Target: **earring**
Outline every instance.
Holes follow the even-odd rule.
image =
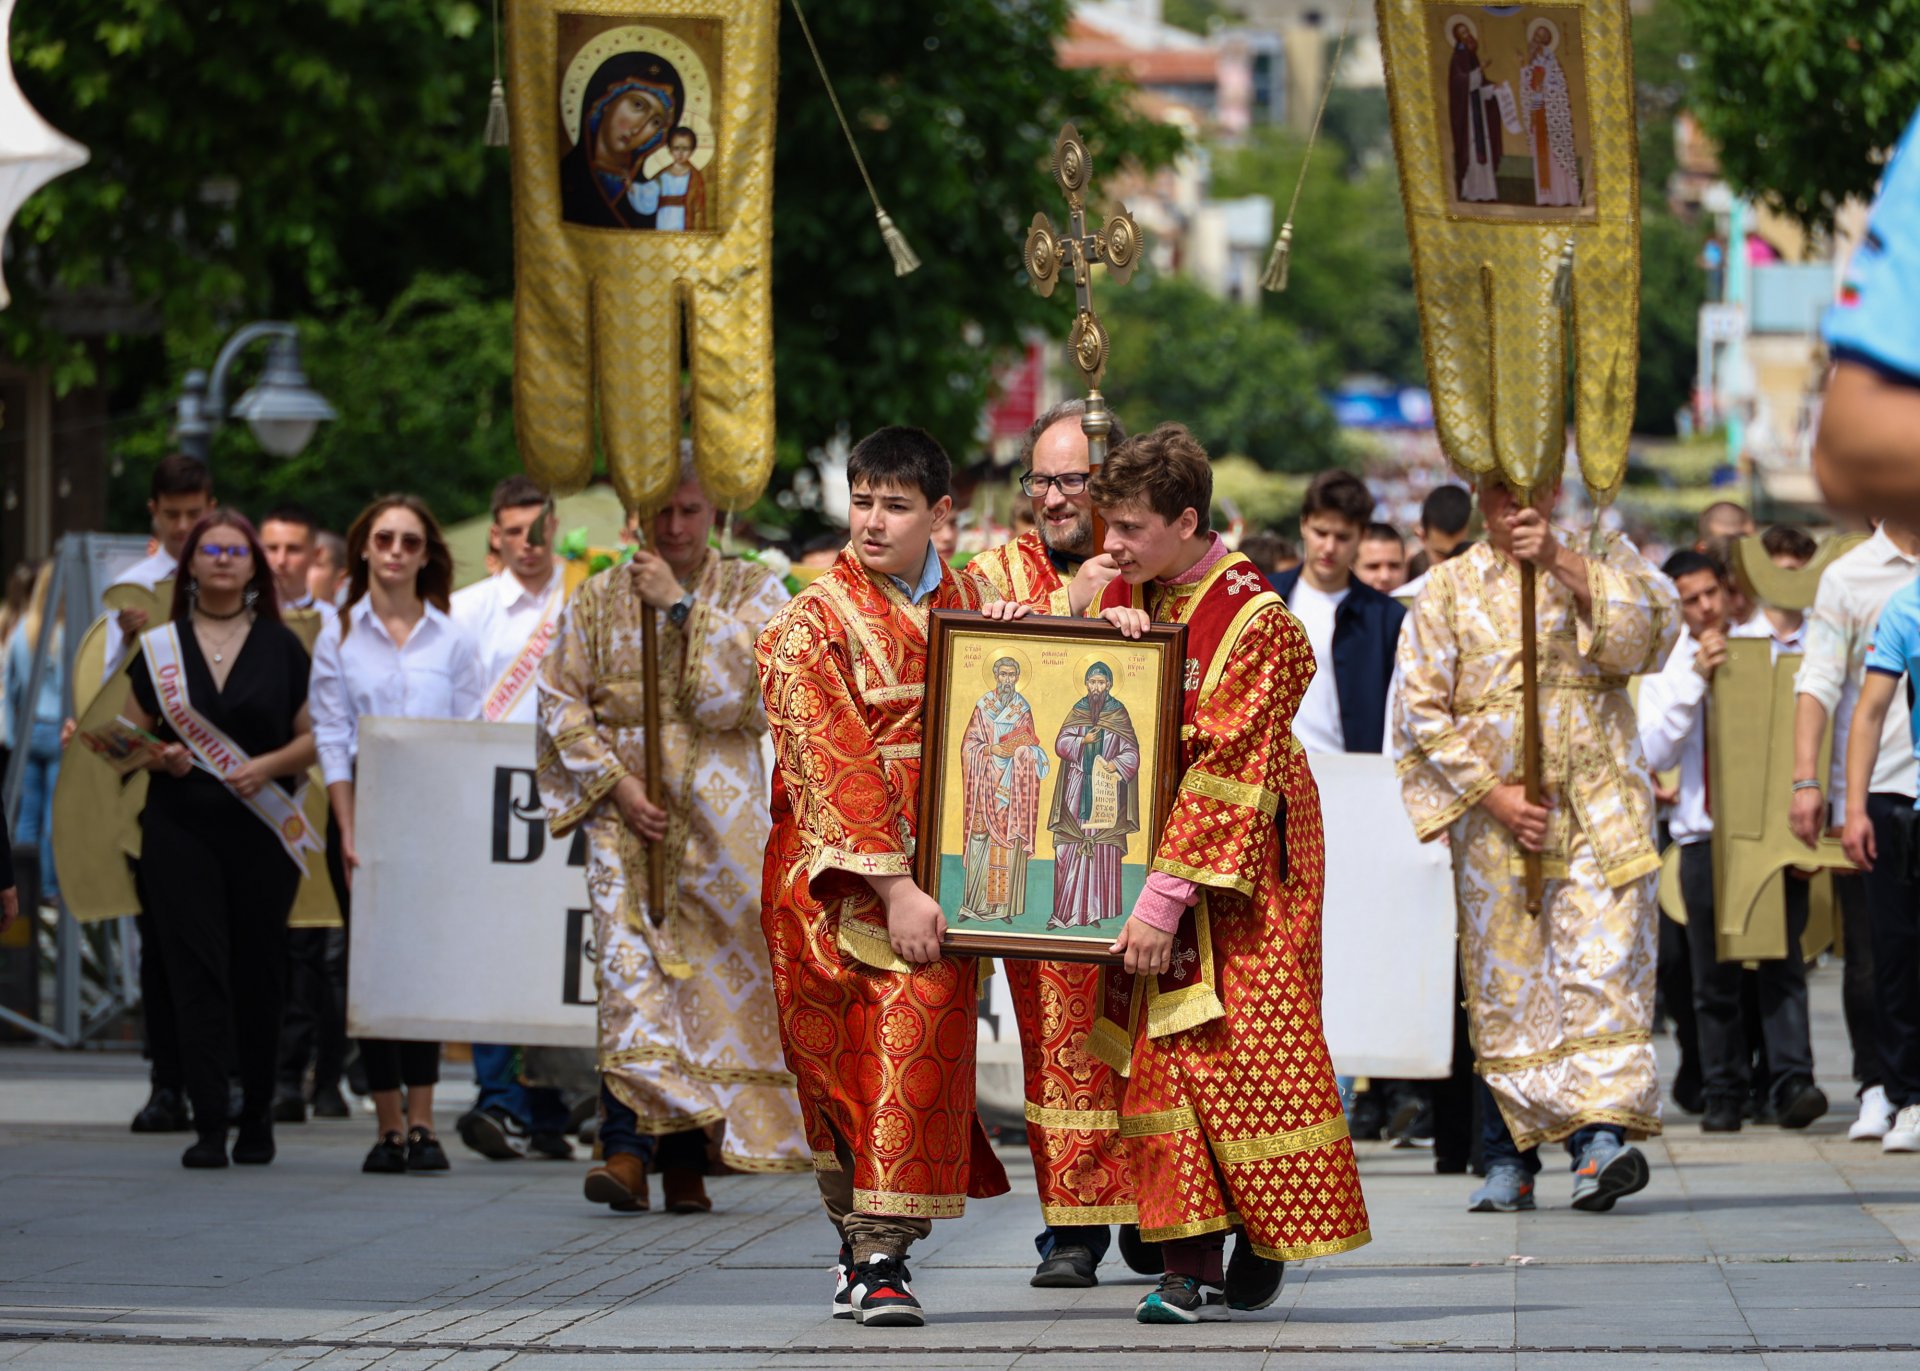
[[[190,603],[196,604],[199,597],[199,587],[196,579],[189,579],[187,586],[187,592]]]
[[[259,591],[257,586],[249,584],[244,592],[243,599],[244,607],[249,610],[253,609],[259,597]]]

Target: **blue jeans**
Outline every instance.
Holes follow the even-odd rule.
[[[18,827],[14,839],[17,845],[38,847],[39,897],[48,903],[58,898],[58,885],[52,846],[52,812],[54,792],[60,767],[59,722],[38,721],[33,724],[24,765]]]
[[[1076,1226],[1056,1226],[1050,1225],[1034,1238],[1036,1249],[1043,1260],[1051,1256],[1056,1247],[1078,1245],[1088,1248],[1096,1265],[1103,1259],[1110,1247],[1112,1239],[1112,1229],[1106,1225]]]
[[[623,1154],[637,1156],[651,1168],[657,1152],[660,1169],[694,1169],[704,1173],[707,1163],[705,1132],[699,1128],[657,1136],[639,1132],[637,1115],[611,1092],[603,1082],[600,1088],[600,1121],[598,1141],[605,1158]]]
[[[1480,1078],[1476,1077],[1476,1085],[1482,1094],[1483,1116],[1483,1163],[1488,1174],[1498,1164],[1517,1166],[1529,1175],[1537,1175],[1541,1169],[1537,1148],[1519,1150],[1513,1139],[1491,1091]],[[1624,1129],[1612,1125],[1590,1124],[1579,1129],[1565,1141],[1571,1157],[1569,1170],[1577,1169],[1579,1158],[1595,1137],[1603,1133],[1612,1135],[1617,1143],[1625,1143]]]
[[[566,1133],[571,1114],[559,1091],[551,1087],[524,1087],[517,1079],[517,1047],[490,1044],[472,1044],[472,1055],[476,1081],[479,1091],[475,1106],[479,1109],[499,1108],[519,1122],[529,1134]]]

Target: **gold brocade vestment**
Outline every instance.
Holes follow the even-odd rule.
[[[1137,1211],[1120,1136],[1115,1073],[1086,1050],[1099,1001],[1100,967],[1096,964],[1007,959],[1005,964],[1022,1051],[1027,1134],[1045,1221],[1053,1227],[1137,1222]],[[1040,533],[1031,530],[1015,540],[972,557],[962,572],[984,584],[993,599],[1013,600],[1046,614],[1069,615],[1067,583],[1052,563]]]
[[[1154,855],[1153,870],[1195,883],[1201,896],[1176,937],[1173,968],[1158,977],[1133,977],[1131,1057],[1119,1122],[1139,1202],[1141,1237],[1164,1242],[1240,1227],[1256,1253],[1277,1261],[1344,1253],[1370,1241],[1367,1211],[1321,1021],[1321,910],[1324,885],[1324,844],[1318,789],[1290,725],[1316,666],[1306,633],[1247,558],[1230,552],[1191,584],[1108,585],[1101,608],[1132,604],[1159,621],[1187,624],[1180,785]],[[1096,1025],[1095,1048],[1117,1031],[1110,1016]],[[1109,1002],[1130,979],[1114,970]]]
[[[1478,804],[1494,785],[1521,779],[1521,635],[1519,575],[1515,563],[1485,543],[1434,568],[1410,610],[1400,643],[1393,717],[1404,803],[1422,841],[1449,834],[1455,875],[1462,968],[1478,1071],[1490,1086],[1519,1148],[1564,1138],[1586,1124],[1613,1124],[1638,1137],[1660,1130],[1658,1090],[1650,1035],[1657,945],[1652,787],[1627,690],[1628,676],[1660,669],[1679,632],[1674,591],[1627,540],[1614,536],[1588,566],[1592,616],[1583,620],[1571,590],[1548,574],[1538,578],[1538,615],[1542,788],[1550,800],[1543,907],[1536,917],[1525,912],[1522,852],[1509,831]]]
[[[639,1132],[661,1134],[725,1122],[722,1157],[737,1170],[805,1171],[808,1159],[792,1077],[782,1066],[765,946],[759,932],[758,866],[768,822],[761,741],[766,726],[754,677],[752,642],[789,597],[765,567],[709,553],[690,583],[694,606],[684,629],[661,623],[662,793],[670,821],[666,844],[670,908],[659,922],[647,917],[644,845],[626,828],[608,794],[624,775],[646,775],[639,597],[624,565],[587,580],[567,607],[540,673],[538,780],[555,837],[586,827],[588,891],[593,910],[598,983],[599,1067],[606,1087],[637,1114]]]

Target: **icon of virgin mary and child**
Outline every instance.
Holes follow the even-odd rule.
[[[617,54],[599,65],[584,90],[577,141],[560,162],[563,220],[583,226],[671,231],[703,230],[710,227],[703,174],[691,161],[698,147],[698,134],[685,123],[686,97],[683,79],[672,64],[655,54],[638,51]],[[651,154],[664,147],[670,159],[654,175],[644,173]]]

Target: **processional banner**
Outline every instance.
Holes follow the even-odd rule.
[[[702,483],[718,507],[734,511],[752,503],[763,491],[775,454],[770,268],[778,0],[515,0],[507,6],[516,287],[515,423],[527,473],[553,494],[572,493],[590,482],[598,449],[626,508],[647,511],[663,505],[679,480],[684,350],[690,375],[693,446]]]

